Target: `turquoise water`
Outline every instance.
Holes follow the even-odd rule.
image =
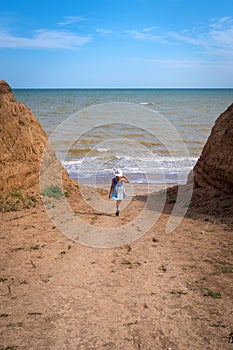
[[[185,182],[189,171],[196,162],[209,135],[215,120],[233,101],[233,89],[15,89],[14,93],[17,100],[27,105],[34,113],[41,123],[48,136],[52,135],[55,129],[64,122],[64,133],[60,133],[53,143],[56,152],[71,176],[89,184],[96,176],[100,181],[110,176],[113,168],[119,167],[136,182],[148,182],[148,173],[150,182]],[[134,113],[130,110],[126,112],[119,113],[119,123],[111,124],[98,107],[98,113],[82,113],[81,111],[96,105],[118,102],[120,111],[121,103],[129,103],[138,106],[138,110],[133,116],[128,113]],[[67,126],[69,130],[69,137],[73,140],[67,149],[66,130]],[[85,122],[89,127],[81,137],[78,132],[79,128],[85,128]],[[78,112],[75,125],[71,123],[69,117]],[[143,127],[138,128],[136,124],[143,121]],[[178,134],[171,132],[171,125],[175,128]],[[164,122],[159,124],[158,118]],[[147,113],[148,109],[152,113]]]

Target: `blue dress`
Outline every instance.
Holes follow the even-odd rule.
[[[113,179],[114,183],[114,186],[112,192],[110,196],[110,198],[117,200],[121,200],[125,198],[126,196],[125,190],[122,182],[117,182],[116,178]]]

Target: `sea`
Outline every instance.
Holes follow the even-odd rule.
[[[129,177],[132,183],[177,184],[186,184],[188,174],[196,163],[207,140],[216,119],[233,101],[233,89],[14,89],[14,93],[17,100],[27,105],[39,120],[53,145],[56,153],[71,177],[85,184],[109,184],[114,169],[119,168]]]

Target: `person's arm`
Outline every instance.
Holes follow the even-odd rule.
[[[112,181],[109,192],[109,198],[110,198],[114,185],[114,181],[112,178]]]
[[[131,181],[124,175],[123,174],[122,178],[124,181],[129,183]]]

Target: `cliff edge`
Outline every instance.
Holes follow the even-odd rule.
[[[213,127],[210,135],[195,166],[193,170],[193,176],[195,187],[208,187],[210,186],[228,194],[233,194],[233,103],[217,119]]]
[[[64,190],[78,192],[78,184],[69,178],[67,171],[63,168],[60,162],[57,158],[51,145],[48,146],[48,138],[40,123],[33,113],[28,107],[21,103],[16,101],[11,88],[5,81],[0,80],[0,167],[0,193],[4,194],[16,189],[25,192],[32,192],[36,195],[40,194],[39,185],[39,178],[40,174],[41,160],[45,147],[47,147],[48,164],[56,168],[61,174]]]

